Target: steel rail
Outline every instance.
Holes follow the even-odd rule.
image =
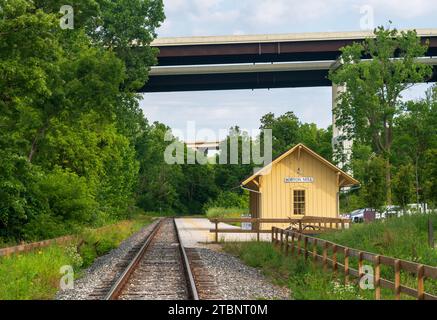
[[[128,281],[131,275],[134,271],[146,252],[148,247],[156,234],[162,225],[164,219],[161,219],[155,226],[145,242],[138,252],[115,283],[108,292],[104,298],[104,300],[116,300],[120,294],[122,290]]]
[[[183,263],[187,284],[187,285],[189,296],[192,300],[199,300],[199,296],[197,290],[197,289],[188,258],[180,236],[179,229],[177,228],[176,221],[174,218],[173,220],[176,232],[180,250],[183,261]]]

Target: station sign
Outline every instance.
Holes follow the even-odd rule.
[[[285,178],[285,183],[314,183],[314,178],[312,177],[289,177]]]
[[[242,222],[241,225],[241,229],[244,230],[252,230],[252,223],[250,222]],[[241,215],[241,218],[251,218],[251,215],[248,215],[245,214]]]

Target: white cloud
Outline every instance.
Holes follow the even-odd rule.
[[[292,33],[318,31],[343,31],[358,30],[360,26],[360,8],[365,5],[371,5],[374,9],[376,24],[386,24],[391,19],[395,26],[401,28],[412,28],[435,27],[435,15],[437,11],[435,0],[307,0],[201,0],[165,0],[167,20],[170,24],[164,24],[160,33],[165,36],[215,35],[236,34],[271,33]]]
[[[236,125],[249,130],[258,129],[260,125],[259,119],[268,112],[274,112],[277,116],[291,110],[304,122],[313,122],[322,127],[327,127],[331,122],[331,88],[302,88],[300,89],[249,90],[174,93],[145,94],[141,105],[147,118],[151,121],[160,121],[172,127],[184,131],[188,121],[195,121],[198,129],[207,128],[217,131],[221,129],[228,129],[232,126]]]
[[[435,0],[370,0],[365,1],[358,1],[364,4],[368,4],[374,7],[376,15],[390,15],[394,18],[407,19],[416,18],[424,15],[428,15],[437,12],[437,8]]]
[[[295,0],[274,0],[266,1],[252,0],[249,7],[253,10],[248,16],[249,21],[253,24],[281,25],[298,23],[311,21],[330,14],[336,10],[338,3],[343,2],[343,0],[328,1],[324,0],[309,0],[305,1]]]
[[[165,11],[175,12],[185,8],[188,4],[188,1],[186,0],[164,0],[164,5]]]

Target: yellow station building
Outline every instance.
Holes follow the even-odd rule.
[[[306,216],[339,218],[339,194],[341,188],[359,185],[358,181],[304,145],[298,144],[247,179],[242,182],[242,187],[250,191],[250,212],[253,218],[283,219],[292,218],[302,218]]]

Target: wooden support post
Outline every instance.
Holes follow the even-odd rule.
[[[418,297],[417,295],[418,300],[424,300],[424,265],[419,265],[417,268],[418,285],[417,287]]]
[[[284,230],[282,229],[280,229],[280,248],[282,252],[284,245],[283,237],[284,235]]]
[[[257,242],[260,242],[260,228],[258,223],[257,228]]]
[[[299,221],[299,231],[301,234],[302,230],[302,223],[303,222]]]
[[[275,227],[272,227],[271,232],[271,236],[272,242],[274,245],[275,241],[274,236],[274,231]]]
[[[314,239],[313,246],[313,259],[315,263],[317,260],[317,239]]]
[[[337,273],[338,268],[337,259],[337,247],[335,244],[333,247],[333,269],[335,276]]]
[[[288,256],[289,250],[289,232],[287,231],[285,231],[285,255]]]
[[[324,243],[323,254],[323,270],[326,271],[327,269],[327,253],[328,243],[326,242]]]
[[[361,252],[359,252],[358,257],[359,258],[358,265],[359,280],[361,280],[364,275],[363,268],[363,253]]]
[[[349,248],[345,248],[344,253],[344,266],[345,280],[345,284],[348,284],[349,282]]]
[[[218,220],[215,220],[215,243],[218,243]]]
[[[301,253],[301,234],[299,234],[297,238],[297,256],[299,257]]]
[[[378,255],[374,257],[374,276],[375,296],[375,300],[379,300],[381,299],[381,295],[380,276],[381,272],[380,263],[380,256]]]
[[[292,230],[292,234],[291,247],[291,255],[294,256],[295,250],[295,234]]]
[[[305,260],[308,260],[308,237],[304,236],[304,252]]]
[[[345,229],[345,225],[344,220],[342,220],[341,225],[341,230],[344,230]]]
[[[401,275],[400,260],[396,259],[394,263],[395,279],[394,285],[395,287],[395,298],[396,300],[400,300],[400,290],[401,292],[400,283]]]

